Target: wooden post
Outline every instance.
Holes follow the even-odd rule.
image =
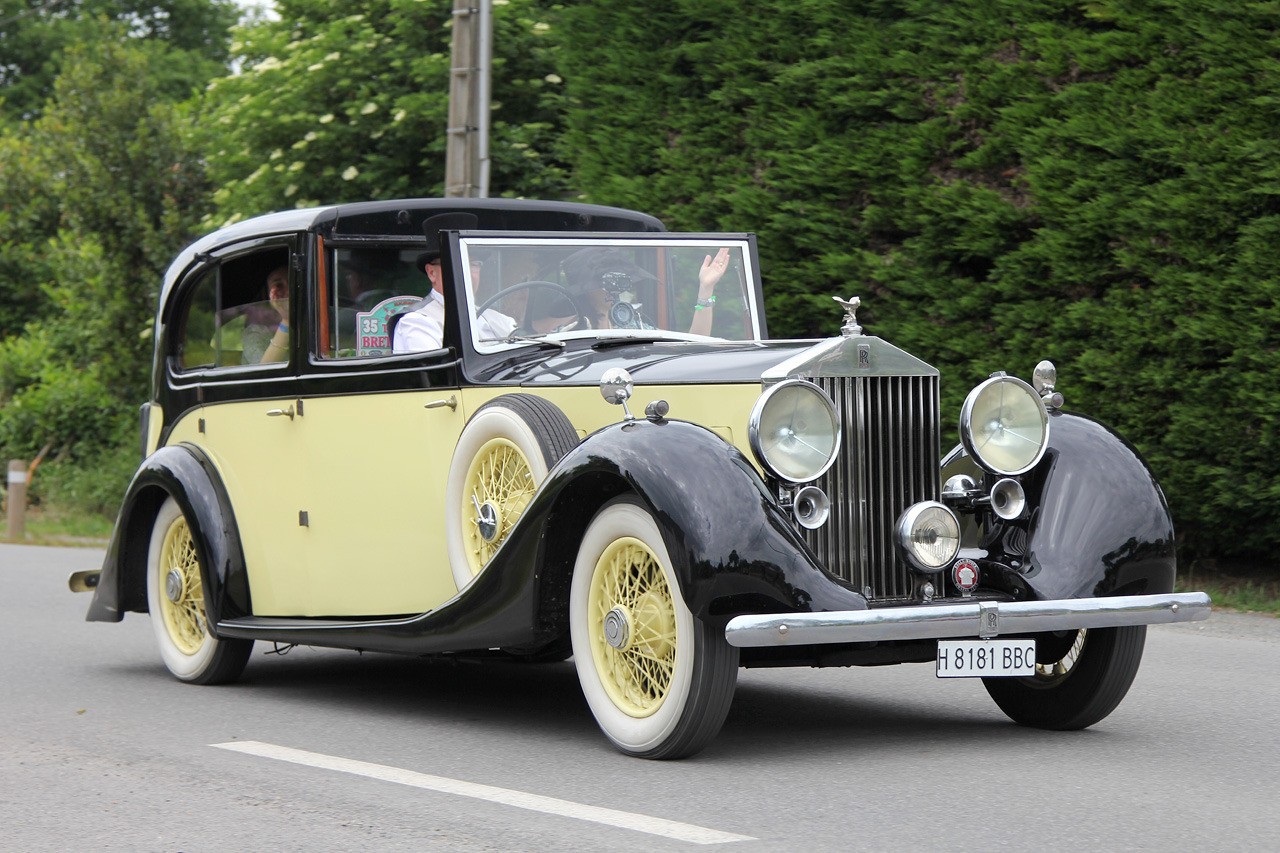
[[[10,460],[8,466],[7,482],[8,520],[8,536],[9,540],[22,541],[25,537],[25,516],[27,489],[27,462],[20,460]]]
[[[489,133],[491,42],[491,0],[454,0],[445,174],[445,197],[488,197],[489,175],[488,137]]]

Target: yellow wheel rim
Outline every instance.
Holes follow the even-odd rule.
[[[676,663],[677,635],[675,608],[670,589],[658,559],[645,543],[632,537],[622,537],[611,543],[597,561],[591,582],[588,604],[588,629],[593,661],[603,687],[616,707],[630,717],[646,718],[659,710],[670,690]]]
[[[464,518],[463,530],[468,561],[472,575],[478,574],[491,559],[506,538],[513,524],[525,510],[535,491],[533,474],[528,460],[515,444],[505,438],[495,438],[485,443],[473,459],[467,474],[463,503],[460,509]]]
[[[160,609],[167,632],[175,647],[184,654],[193,655],[199,651],[205,641],[203,591],[199,560],[186,518],[179,517],[167,529],[161,548],[158,574]]]
[[[1080,629],[1071,647],[1062,659],[1048,664],[1036,664],[1035,671],[1035,678],[1042,680],[1058,680],[1072,671],[1079,659],[1086,643],[1088,631],[1087,629]]]

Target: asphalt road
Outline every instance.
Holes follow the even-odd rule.
[[[578,690],[572,664],[446,663],[302,648],[278,657],[259,645],[242,681],[229,687],[193,687],[172,681],[158,660],[147,616],[130,614],[121,624],[84,623],[88,597],[66,591],[67,573],[99,564],[100,551],[0,545],[0,723],[0,849],[190,851],[271,850],[687,850],[705,843],[724,850],[954,850],[1275,849],[1280,833],[1280,620],[1220,613],[1205,623],[1151,628],[1142,670],[1126,701],[1108,719],[1083,733],[1044,733],[1009,724],[975,680],[936,680],[928,665],[867,669],[742,671],[735,706],[719,738],[694,760],[662,763],[627,759],[613,751],[595,727]]]

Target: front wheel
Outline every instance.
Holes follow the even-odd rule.
[[[685,604],[658,527],[648,510],[631,498],[619,498],[605,505],[593,518],[583,538],[575,564],[570,595],[570,620],[573,655],[583,693],[601,729],[619,750],[631,756],[656,759],[679,759],[699,751],[718,733],[732,701],[737,676],[738,650],[727,643],[721,632],[695,618]]]
[[[202,572],[193,529],[175,500],[169,496],[161,506],[154,524],[148,551],[147,582],[148,609],[162,659],[171,673],[181,681],[200,684],[226,683],[237,679],[247,663],[253,644],[252,640],[220,639],[212,635],[208,628]]]
[[[1003,712],[1017,723],[1031,727],[1054,730],[1074,730],[1086,728],[1103,719],[1117,707],[1128,691],[1137,673],[1145,643],[1146,625],[1098,629],[1081,629],[1068,639],[1054,660],[1037,663],[1035,675],[1023,678],[984,678],[984,686]]]

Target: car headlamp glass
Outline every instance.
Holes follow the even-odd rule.
[[[802,380],[788,380],[769,388],[757,402],[751,414],[748,429],[750,445],[761,465],[775,476],[792,483],[810,481],[822,475],[834,461],[839,448],[840,424],[834,403],[816,384]]]
[[[1049,427],[1048,414],[1044,403],[1031,387],[1019,379],[1007,376],[995,376],[975,387],[967,397],[962,408],[959,427],[961,441],[966,451],[986,470],[1003,475],[1024,474],[1039,462],[1047,446]]]
[[[928,501],[912,505],[899,517],[896,529],[898,546],[902,554],[913,569],[926,573],[936,572],[949,565],[958,553],[960,542],[960,529],[957,517],[949,508],[938,502]]]

